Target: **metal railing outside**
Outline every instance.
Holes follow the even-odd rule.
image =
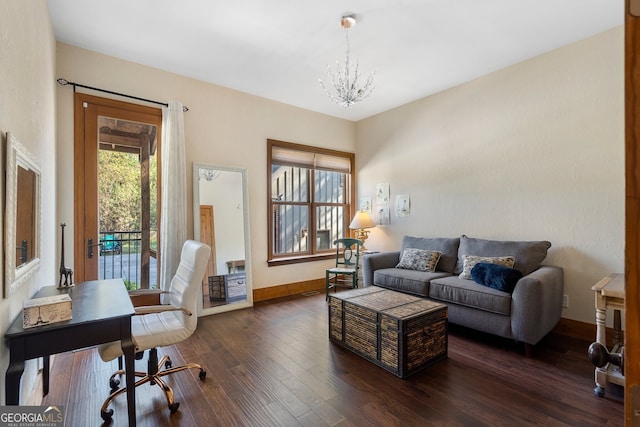
[[[99,247],[99,275],[100,279],[105,279],[122,278],[129,290],[141,288],[141,231],[99,231],[101,245]],[[150,279],[149,288],[157,288],[157,260],[151,255],[150,262],[150,271],[149,275]]]

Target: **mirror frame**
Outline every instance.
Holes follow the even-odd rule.
[[[239,301],[213,307],[203,308],[203,302],[202,289],[200,293],[198,312],[198,316],[205,316],[243,308],[248,308],[253,306],[253,296],[251,258],[250,233],[249,218],[248,185],[247,171],[245,168],[224,166],[193,162],[193,195],[194,239],[199,241],[200,237],[200,190],[199,181],[200,169],[213,169],[225,172],[235,172],[240,173],[242,177],[243,205],[244,242],[247,297],[245,301]]]
[[[14,135],[7,132],[6,171],[5,227],[5,297],[9,297],[31,277],[40,268],[41,210],[41,172],[38,163],[31,153],[17,139]],[[19,267],[16,267],[16,251],[17,203],[18,165],[34,172],[36,177],[34,208],[35,212],[35,219],[34,258]]]

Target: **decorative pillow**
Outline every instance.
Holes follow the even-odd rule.
[[[458,278],[472,280],[471,271],[476,264],[481,263],[487,263],[496,264],[511,268],[514,266],[515,260],[514,256],[488,257],[467,255],[463,255],[463,270]]]
[[[518,270],[500,265],[487,263],[478,263],[471,269],[471,275],[474,281],[479,284],[485,286],[505,292],[512,293],[517,283],[524,275]]]
[[[407,269],[430,272],[434,272],[441,255],[441,252],[414,248],[407,248],[403,250],[400,261],[396,266],[396,268]]]
[[[414,248],[441,252],[441,255],[437,265],[438,271],[453,273],[457,261],[460,238],[431,238],[404,236],[402,241],[401,250],[408,248]],[[469,253],[481,253],[479,252],[466,252]],[[512,252],[503,252],[507,254]],[[495,254],[487,254],[491,255]]]
[[[550,241],[501,241],[472,238],[462,234],[460,240],[457,263],[454,270],[454,274],[460,274],[463,269],[463,262],[462,255],[467,254],[475,254],[490,257],[501,256],[508,254],[514,257],[516,261],[513,267],[527,275],[539,268],[544,259],[546,258],[548,250],[551,246]]]

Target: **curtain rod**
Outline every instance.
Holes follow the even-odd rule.
[[[134,96],[107,90],[89,86],[73,82],[68,81],[63,78],[57,79],[57,83],[64,86],[67,85],[72,85],[75,93],[77,87],[93,90],[110,94],[124,97],[137,100],[156,104],[166,106],[168,107],[168,103],[165,103]],[[186,112],[190,110],[187,106],[183,106],[183,111]]]

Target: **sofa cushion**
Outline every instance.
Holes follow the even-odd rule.
[[[402,251],[400,262],[396,266],[396,268],[424,271],[432,272],[436,270],[436,266],[441,255],[442,252],[423,249],[407,248]]]
[[[432,279],[449,276],[449,273],[441,272],[427,272],[394,268],[387,268],[385,269],[379,269],[374,272],[373,285],[426,297],[429,291],[429,284]]]
[[[433,299],[448,303],[461,305],[507,316],[511,316],[511,294],[481,285],[471,280],[461,279],[455,275],[443,278],[433,279],[429,286],[429,292],[428,296]]]
[[[500,241],[470,238],[463,234],[460,239],[457,262],[454,273],[459,275],[463,270],[463,255],[494,256],[514,256],[515,260],[514,268],[526,275],[538,269],[543,260],[546,258],[548,249],[551,247],[551,243],[547,241]]]
[[[412,248],[423,249],[442,252],[435,270],[451,273],[453,273],[457,260],[460,238],[427,238],[404,236],[401,249]]]
[[[517,283],[523,276],[521,272],[515,269],[496,264],[484,263],[478,263],[472,268],[471,273],[473,279],[476,283],[505,292],[512,293]]]
[[[484,256],[467,255],[463,255],[463,272],[458,276],[462,279],[472,280],[471,272],[475,265],[479,263],[486,263],[499,265],[511,268],[514,264],[515,260],[513,256],[488,257]]]

